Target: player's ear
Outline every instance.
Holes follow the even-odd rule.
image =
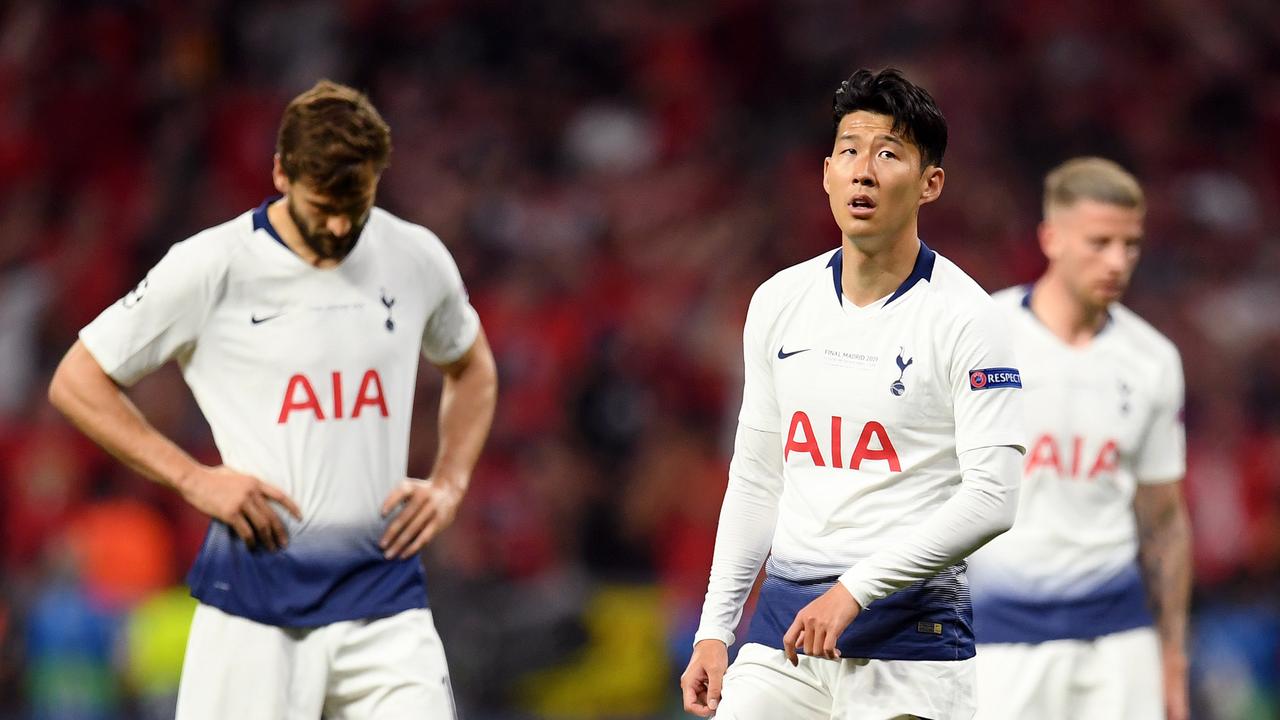
[[[288,192],[290,184],[288,177],[282,166],[280,154],[277,153],[273,155],[273,163],[272,176],[274,187],[279,193],[284,194]]]
[[[830,186],[828,178],[828,173],[832,158],[828,156],[824,158],[822,178],[822,185],[826,193],[830,196]]]
[[[1053,225],[1047,220],[1042,220],[1037,227],[1037,237],[1040,248],[1045,257],[1052,260],[1057,255],[1056,238]]]
[[[940,167],[930,165],[926,167],[921,177],[921,193],[920,204],[926,204],[935,201],[940,197],[943,187],[945,179],[945,171]]]

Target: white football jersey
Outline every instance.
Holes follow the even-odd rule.
[[[1023,371],[1028,444],[1018,515],[1013,528],[976,552],[969,564],[979,642],[1039,642],[1057,639],[1086,639],[1151,624],[1137,559],[1136,523],[1132,503],[1138,484],[1177,481],[1185,472],[1185,436],[1182,420],[1184,385],[1179,353],[1172,343],[1134,313],[1117,303],[1111,306],[1107,323],[1086,347],[1069,347],[1048,330],[1029,309],[1030,287],[1013,287],[996,294]]]
[[[1025,445],[1017,408],[1018,371],[990,297],[958,267],[922,244],[912,273],[890,297],[859,308],[842,298],[842,249],[786,269],[762,285],[753,297],[744,331],[746,364],[741,424],[758,430],[780,433],[784,444],[783,486],[765,585],[746,641],[776,646],[798,610],[834,583],[839,576],[882,547],[905,538],[959,489],[962,478],[957,454],[981,447]],[[890,659],[954,659],[973,655],[970,611],[962,562],[935,576],[871,604],[838,642],[844,656]]]
[[[342,620],[388,615],[426,604],[425,583],[418,559],[386,561],[377,544],[390,518],[381,518],[380,505],[406,475],[411,409],[420,354],[439,364],[462,357],[478,335],[479,323],[449,252],[432,232],[375,208],[352,252],[334,269],[316,269],[285,247],[266,216],[267,201],[257,209],[175,244],[139,285],[81,331],[80,338],[106,373],[125,386],[174,358],[210,426],[224,464],[282,488],[302,509],[301,523],[280,509],[291,540],[284,551],[249,550],[225,524],[214,520],[188,579],[194,597],[230,613],[274,625],[311,626]]]

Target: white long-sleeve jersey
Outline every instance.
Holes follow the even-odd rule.
[[[959,659],[973,656],[972,616],[962,558],[1011,524],[1016,503],[1019,452],[1024,446],[1018,397],[1020,377],[991,299],[963,271],[922,244],[912,273],[890,297],[859,309],[844,300],[841,290],[841,251],[830,252],[777,274],[754,294],[744,330],[745,382],[738,437],[698,639],[713,637],[730,642],[744,601],[766,552],[771,552],[759,605],[746,640],[778,647],[796,612],[839,580],[865,609],[836,643],[844,656],[886,659]]]

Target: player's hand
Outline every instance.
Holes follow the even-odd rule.
[[[807,655],[832,659],[840,659],[840,652],[836,648],[836,643],[840,635],[857,616],[862,609],[842,583],[837,582],[832,588],[803,608],[798,614],[783,638],[784,652],[794,667],[798,665],[797,648],[801,648]]]
[[[1172,650],[1162,652],[1162,662],[1164,697],[1167,720],[1189,720],[1189,702],[1187,680],[1187,659],[1184,652]]]
[[[720,701],[724,675],[728,665],[727,646],[720,640],[708,639],[696,643],[689,665],[680,680],[685,711],[700,717],[712,717]]]
[[[225,466],[201,467],[177,483],[185,500],[199,511],[228,525],[251,548],[260,543],[269,550],[273,551],[286,547],[288,542],[287,532],[277,512],[267,501],[274,501],[283,507],[297,519],[301,520],[301,512],[295,503],[282,490],[255,477],[238,472]]]
[[[460,484],[444,482],[434,478],[424,480],[409,478],[400,483],[389,495],[382,506],[382,514],[385,518],[398,506],[403,505],[402,511],[388,526],[379,543],[387,559],[407,559],[419,553],[427,543],[452,523],[462,498]]]

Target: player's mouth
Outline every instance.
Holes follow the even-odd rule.
[[[870,218],[873,215],[876,208],[876,203],[870,196],[863,194],[852,196],[847,205],[851,213],[855,218],[864,219]]]

